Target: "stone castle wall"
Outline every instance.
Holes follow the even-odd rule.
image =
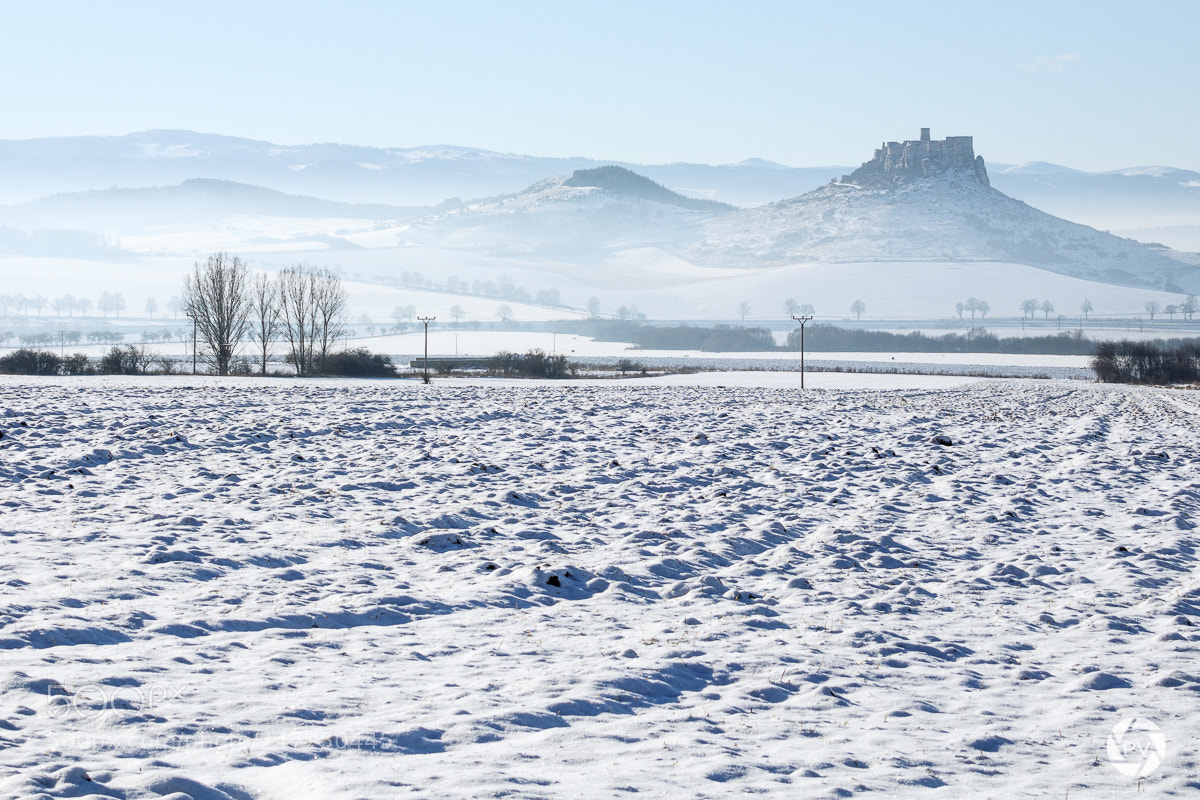
[[[847,182],[873,178],[877,181],[881,179],[926,177],[949,168],[972,169],[981,184],[990,185],[982,157],[976,157],[973,148],[973,136],[955,136],[940,140],[931,140],[928,128],[921,128],[921,139],[901,142],[885,142],[875,151],[873,161],[866,162],[854,173],[842,179]]]

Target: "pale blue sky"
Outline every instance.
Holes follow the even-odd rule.
[[[459,2],[305,1],[77,2],[0,0],[0,139],[87,134],[120,134],[154,128],[181,128],[296,144],[327,141],[397,147],[444,143],[547,156],[580,155],[645,163],[680,161],[727,163],[757,156],[796,166],[860,163],[882,139],[914,138],[923,125],[936,135],[975,135],[977,151],[993,162],[1052,161],[1092,171],[1155,163],[1200,169],[1197,135],[1200,121],[1200,2],[968,2]]]

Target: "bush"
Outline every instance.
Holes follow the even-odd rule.
[[[122,375],[133,375],[144,374],[152,362],[154,357],[145,346],[127,345],[123,347],[113,346],[106,355],[102,357],[98,370],[101,374]]]
[[[578,365],[568,361],[564,355],[550,355],[540,349],[530,349],[524,356],[505,351],[500,352],[490,360],[489,367],[492,372],[504,376],[535,378],[563,378],[574,375],[577,371]]]
[[[75,353],[70,356],[65,357],[62,361],[61,368],[62,373],[66,375],[80,375],[93,374],[94,371],[91,366],[87,355],[83,353]]]
[[[616,365],[616,369],[622,373],[635,372],[639,371],[644,372],[645,368],[642,363],[626,358],[622,358],[617,361]]]
[[[1158,385],[1189,382],[1200,380],[1200,347],[1193,343],[1184,343],[1172,349],[1149,342],[1122,340],[1098,342],[1092,361],[1092,367],[1101,382],[1154,384]]]
[[[325,373],[329,375],[343,377],[384,378],[396,377],[396,370],[389,355],[371,353],[364,347],[334,353],[326,359]]]
[[[11,374],[34,375],[58,375],[62,361],[58,356],[48,351],[37,351],[27,348],[22,348],[0,358],[0,372]]]

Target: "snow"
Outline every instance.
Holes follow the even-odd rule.
[[[972,381],[897,390],[730,386],[661,386],[637,381],[579,386],[344,381],[0,378],[0,592],[0,797],[236,798],[493,797],[844,797],[867,791],[883,796],[1117,797],[1144,789],[1164,795],[1194,795],[1193,732],[1200,705],[1196,667],[1200,597],[1195,570],[1200,394],[1056,382]],[[1163,764],[1140,784],[1111,766],[1105,741],[1128,714],[1154,721],[1167,743]]]

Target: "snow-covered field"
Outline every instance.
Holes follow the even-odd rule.
[[[849,797],[865,791],[883,797],[1120,797],[1138,792],[1139,782],[1112,765],[1106,743],[1156,748],[1140,725],[1110,733],[1131,715],[1153,722],[1164,737],[1161,762],[1139,786],[1160,795],[1193,796],[1199,787],[1194,735],[1200,704],[1200,582],[1195,573],[1200,393],[1053,382],[961,382],[897,391],[653,385],[637,382],[567,386],[395,382],[0,379],[0,796],[164,798],[179,800],[423,797]],[[1132,748],[1119,766],[1150,765]]]

